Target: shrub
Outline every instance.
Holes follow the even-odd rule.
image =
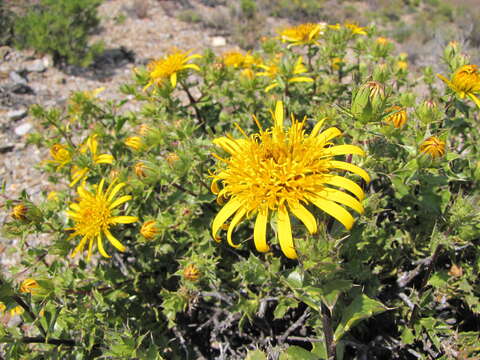
[[[97,43],[92,45],[87,44],[89,36],[99,23],[97,15],[97,9],[102,0],[42,0],[39,4],[30,8],[27,13],[15,22],[15,44],[21,48],[31,48],[41,53],[52,54],[55,64],[60,64],[64,62],[71,64],[85,66],[91,63],[95,55],[101,51],[101,45]]]
[[[13,38],[13,33],[14,15],[6,6],[3,0],[0,0],[0,46],[6,45],[10,44]]]

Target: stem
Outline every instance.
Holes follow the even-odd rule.
[[[328,360],[334,360],[336,352],[336,345],[333,338],[333,328],[332,323],[331,314],[328,308],[322,303],[321,307],[322,309],[322,318],[323,330],[325,339],[325,343],[328,357]]]
[[[21,341],[21,342],[26,344],[33,343],[41,343],[53,345],[58,345],[75,346],[79,345],[74,340],[64,339],[58,339],[50,338],[48,339],[40,337],[25,337],[19,340]]]
[[[12,294],[12,299],[20,306],[24,309],[25,312],[29,315],[32,320],[36,325],[41,334],[45,337],[47,336],[47,335],[46,331],[40,323],[41,322],[36,322],[37,318],[28,305],[28,304],[25,303],[21,297],[15,294],[13,296]],[[3,286],[5,283],[1,278],[0,281],[0,286]]]
[[[53,121],[47,118],[48,122],[55,127],[58,131],[64,138],[71,147],[75,149],[76,147],[76,146],[73,142],[68,134],[62,129],[60,125]]]
[[[431,260],[428,264],[427,270],[425,275],[420,286],[418,297],[421,298],[422,295],[425,291],[426,286],[428,281],[429,280],[434,268],[436,262],[440,254],[443,247],[440,243],[436,248],[431,258]],[[412,312],[409,322],[409,324],[411,327],[414,323],[418,315],[419,309],[419,307],[416,303]]]
[[[197,100],[195,100],[187,86],[182,82],[180,82],[181,85],[183,89],[186,93],[188,98],[189,98],[190,104],[194,109],[196,116],[199,122],[202,126],[203,127],[205,126],[205,122],[202,116],[200,111],[196,105],[197,104]]]

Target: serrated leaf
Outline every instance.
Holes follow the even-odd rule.
[[[348,331],[353,327],[360,321],[371,317],[374,315],[389,310],[383,304],[362,294],[356,297],[350,305],[344,310],[342,318],[340,322],[335,331],[334,338],[335,342],[339,341],[347,331]]]
[[[280,355],[279,360],[319,360],[318,356],[298,346],[290,346],[285,352]]]
[[[246,358],[245,356],[245,360],[265,360],[267,359],[266,355],[263,351],[256,349],[258,350],[250,351],[248,352]]]

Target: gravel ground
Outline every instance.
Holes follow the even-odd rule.
[[[75,91],[91,90],[100,87],[107,88],[100,96],[105,99],[119,99],[123,97],[118,90],[120,84],[130,81],[133,67],[145,64],[151,59],[161,56],[171,47],[199,51],[212,46],[219,53],[232,48],[227,39],[218,37],[197,25],[182,22],[170,15],[176,5],[176,1],[142,0],[106,0],[99,9],[101,20],[100,32],[93,37],[92,41],[101,40],[105,43],[105,54],[96,62],[95,66],[87,69],[70,68],[65,71],[54,68],[50,57],[37,55],[32,51],[20,51],[6,47],[0,47],[0,186],[5,183],[5,192],[0,194],[0,228],[8,219],[8,215],[1,205],[5,199],[16,199],[22,190],[26,190],[33,200],[38,199],[41,194],[52,190],[52,185],[48,183],[46,175],[36,168],[40,161],[48,158],[48,150],[25,144],[26,137],[39,126],[27,112],[30,105],[39,104],[49,107],[54,106],[63,106],[71,93]],[[3,238],[0,232],[0,265],[8,275],[8,267],[19,263],[19,253],[12,253],[7,249],[18,246],[18,240]],[[34,243],[37,239],[31,239],[30,244]]]

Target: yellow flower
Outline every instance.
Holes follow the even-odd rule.
[[[223,63],[227,66],[237,68],[242,66],[244,61],[245,57],[242,53],[235,51],[230,51],[232,52],[227,52],[223,54]]]
[[[341,29],[341,25],[338,23],[334,25],[328,25],[328,29],[329,28],[333,30],[339,31]]]
[[[26,207],[24,204],[19,204],[15,206],[14,206],[10,214],[12,218],[13,218],[16,220],[26,220],[26,216],[28,211],[27,205]]]
[[[408,70],[408,63],[405,61],[399,60],[396,64],[397,71],[404,71]]]
[[[114,213],[116,207],[132,199],[131,195],[125,195],[115,199],[116,194],[127,184],[113,181],[104,193],[103,189],[105,181],[103,178],[96,187],[95,192],[88,191],[85,185],[78,186],[77,191],[79,196],[78,203],[71,203],[70,208],[67,212],[68,217],[74,222],[74,227],[66,229],[74,231],[69,237],[70,238],[77,236],[81,237],[80,242],[71,255],[72,257],[83,250],[88,241],[88,251],[87,260],[90,259],[94,240],[96,240],[99,252],[105,257],[110,257],[106,252],[103,246],[102,237],[106,237],[111,244],[118,250],[123,252],[126,248],[110,233],[110,226],[118,224],[127,224],[135,222],[139,219],[133,216],[115,216]]]
[[[144,178],[147,176],[145,171],[148,169],[144,162],[140,161],[134,165],[134,171],[138,178]]]
[[[376,40],[376,42],[378,45],[385,46],[391,43],[390,39],[383,37],[378,37]]]
[[[281,38],[283,42],[290,42],[289,47],[299,45],[311,45],[313,44],[318,45],[318,38],[321,34],[322,30],[324,29],[324,25],[316,23],[306,23],[291,27],[284,28],[280,33]]]
[[[144,137],[152,130],[150,126],[147,124],[140,124],[138,128],[138,134],[143,137]]]
[[[390,123],[392,123],[395,128],[401,128],[406,124],[407,120],[407,113],[405,109],[399,106],[393,106],[386,110],[387,112],[391,112],[393,113],[386,117],[385,122]]]
[[[20,306],[19,305],[9,310],[9,313],[11,316],[20,315],[24,312],[24,309]],[[5,312],[6,310],[6,305],[0,302],[0,312]]]
[[[47,200],[51,201],[55,201],[59,199],[59,197],[58,192],[54,191],[50,191],[47,195]]]
[[[316,219],[305,205],[312,204],[339,221],[349,230],[353,225],[355,219],[341,204],[363,214],[364,209],[360,202],[364,197],[364,193],[360,186],[351,180],[334,173],[335,169],[352,172],[368,182],[370,177],[363,169],[347,162],[335,160],[335,156],[348,154],[365,155],[364,151],[355,145],[341,145],[333,146],[332,139],[341,135],[340,129],[332,127],[320,132],[323,121],[317,123],[309,135],[305,134],[305,120],[299,123],[292,114],[292,124],[289,129],[284,128],[284,111],[282,102],[278,100],[273,116],[274,126],[264,131],[254,115],[254,119],[259,129],[259,133],[239,139],[228,137],[215,138],[214,142],[230,155],[226,158],[215,155],[223,165],[212,175],[213,179],[211,189],[216,194],[219,201],[227,201],[215,218],[212,225],[212,233],[215,240],[220,241],[217,233],[233,214],[227,230],[227,242],[234,247],[239,247],[232,242],[232,232],[244,217],[250,218],[256,216],[254,228],[254,242],[258,251],[265,252],[269,250],[266,240],[267,225],[270,214],[275,214],[280,247],[287,257],[293,259],[297,257],[293,242],[290,219],[290,212],[304,224],[310,233],[315,233],[317,229]],[[334,187],[345,189],[345,192]]]
[[[166,155],[166,159],[167,163],[171,166],[181,158],[175,153],[171,152]]]
[[[331,69],[336,71],[340,70],[340,68],[343,62],[343,59],[339,57],[335,57],[330,60]]]
[[[420,146],[420,152],[426,154],[430,155],[433,158],[437,158],[441,157],[446,154],[445,153],[445,142],[434,136],[431,136],[424,140]]]
[[[450,80],[449,80],[440,74],[436,75],[449,86],[459,97],[463,99],[467,96],[471,98],[479,108],[480,106],[480,99],[474,94],[480,92],[480,76],[477,65],[465,65],[457,69]]]
[[[200,274],[201,275],[199,270],[195,264],[190,264],[186,266],[183,271],[183,276],[185,279],[193,282],[198,280],[200,278]]]
[[[52,163],[57,165],[56,171],[60,170],[62,167],[69,163],[72,159],[70,151],[63,145],[61,144],[54,144],[50,149],[50,154],[53,159],[54,160],[49,160],[46,162]]]
[[[196,58],[201,58],[200,54],[189,55],[191,51],[184,51],[177,49],[173,49],[171,54],[165,55],[163,58],[150,62],[147,66],[149,73],[150,80],[144,88],[144,90],[155,84],[162,87],[168,80],[173,88],[175,88],[177,83],[178,75],[189,69],[200,71],[199,65],[193,64],[188,64],[189,61]]]
[[[241,75],[250,80],[253,80],[255,78],[255,74],[252,69],[248,68],[241,70]]]
[[[124,142],[125,145],[134,150],[138,151],[143,145],[142,139],[138,136],[130,136],[132,137],[128,137]]]
[[[358,25],[350,23],[345,23],[344,26],[351,31],[352,34],[357,35],[367,35],[367,32],[365,31],[366,27],[359,27]]]
[[[31,278],[27,278],[21,283],[20,290],[21,293],[29,293],[33,294],[38,293],[41,287],[40,286],[36,280]]]
[[[144,222],[140,230],[140,234],[145,237],[145,238],[150,240],[160,233],[160,229],[159,229],[155,220],[149,220],[145,222]]]
[[[276,59],[268,65],[257,65],[266,71],[255,74],[258,76],[263,76],[268,77],[274,81],[264,89],[267,92],[281,85],[275,78],[280,74],[279,59]],[[297,60],[294,66],[292,75],[298,75],[308,72],[307,68],[303,64],[303,58],[300,56]],[[287,82],[291,83],[296,82],[311,82],[315,81],[312,78],[304,76],[294,76],[287,79]]]
[[[98,146],[97,135],[95,134],[88,137],[85,143],[81,145],[79,149],[80,153],[84,154],[89,150],[93,163],[98,164],[113,164],[114,159],[112,155],[108,154],[97,154]],[[75,165],[72,168],[71,174],[72,180],[69,186],[72,187],[80,181],[85,180],[89,171],[89,167],[81,168]]]

